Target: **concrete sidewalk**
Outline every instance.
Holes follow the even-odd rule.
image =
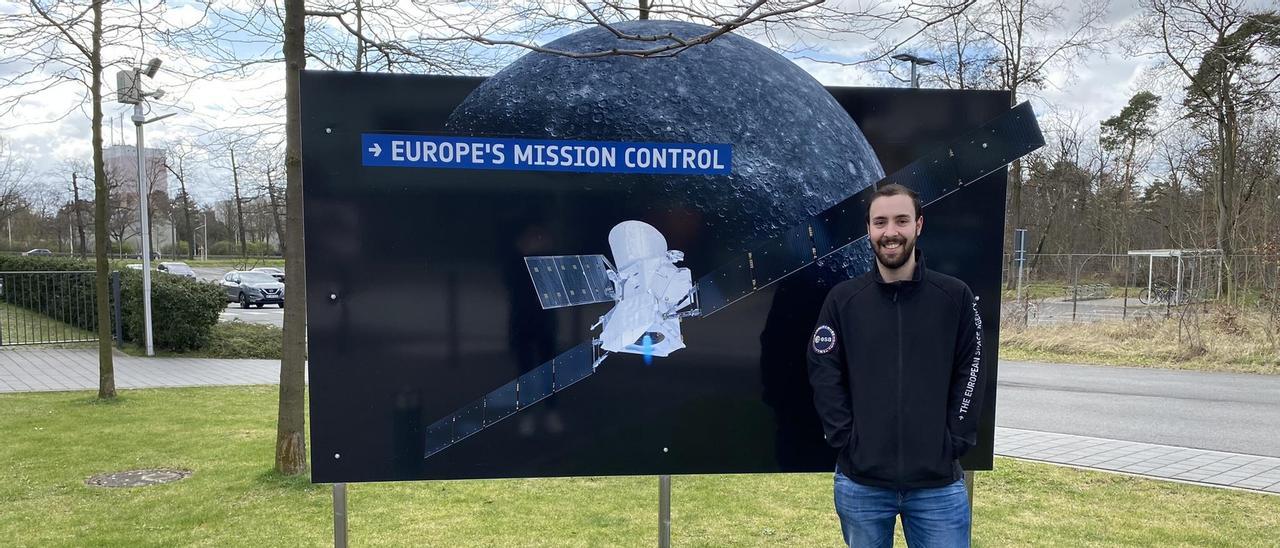
[[[279,360],[172,358],[142,358],[125,355],[117,352],[113,359],[116,387],[120,389],[197,386],[273,384],[279,381]],[[98,390],[98,351],[91,349],[50,349],[32,348],[0,348],[0,393],[56,391]]]
[[[1082,436],[998,427],[996,431],[996,455],[1112,472],[1117,472],[1167,480],[1280,494],[1280,458]]]
[[[996,455],[1209,486],[1241,489],[1280,495],[1280,458],[1012,428],[998,427],[996,431]],[[139,358],[116,353],[115,358],[116,385],[121,389],[196,386],[271,384],[278,382],[279,361],[176,358]],[[0,348],[0,393],[89,390],[97,390],[97,354],[95,350],[76,349]]]

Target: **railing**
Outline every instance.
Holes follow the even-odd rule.
[[[91,342],[99,340],[97,333],[97,314],[95,285],[96,271],[12,271],[0,273],[0,346]],[[114,310],[119,307],[118,273],[112,276]],[[119,340],[119,313],[113,316],[114,332]]]

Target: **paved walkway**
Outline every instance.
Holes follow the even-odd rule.
[[[1280,495],[1280,458],[1190,448],[1039,431],[999,427],[996,431],[996,455],[1217,487],[1235,488]],[[279,361],[175,358],[139,358],[116,353],[115,358],[117,388],[142,388],[229,385],[272,384],[278,382]],[[69,349],[12,348],[0,350],[0,393],[52,391],[97,390],[97,355],[95,350]]]
[[[172,358],[142,358],[125,355],[117,352],[113,359],[117,389],[225,385],[275,384],[279,379],[279,360],[265,360]],[[0,350],[0,393],[51,391],[96,390],[98,386],[98,358],[96,350],[76,349],[8,348]]]
[[[1259,491],[1280,494],[1280,458],[1232,453],[1200,449],[1008,428],[997,428],[995,454],[1003,456],[1191,483]]]

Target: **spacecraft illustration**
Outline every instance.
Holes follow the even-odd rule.
[[[616,303],[591,329],[600,328],[599,334],[429,425],[425,432],[425,459],[594,374],[611,353],[629,353],[664,358],[686,346],[680,329],[681,319],[705,318],[846,247],[866,239],[865,211],[877,187],[894,182],[915,190],[924,209],[1044,145],[1044,139],[1029,103],[1024,102],[980,127],[919,158],[903,168],[778,235],[752,245],[728,263],[702,275],[695,283],[689,269],[676,266],[684,257],[680,251],[669,250],[661,232],[642,221],[629,220],[614,226],[607,237],[614,263],[603,255],[529,256],[524,259],[543,309],[609,302]]]
[[[593,326],[602,328],[600,336],[595,342],[603,352],[622,352],[663,357],[684,347],[680,331],[680,318],[697,316],[699,312],[695,307],[696,291],[689,269],[675,266],[683,259],[683,252],[667,249],[667,241],[657,229],[641,221],[629,220],[616,225],[609,233],[608,240],[616,268],[602,255],[547,256],[526,257],[525,261],[543,309],[549,309],[612,301],[618,303]]]

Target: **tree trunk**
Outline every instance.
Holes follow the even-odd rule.
[[[272,175],[272,170],[268,169],[266,173],[268,185],[267,186],[271,216],[276,233],[282,255],[286,252],[285,232],[281,218],[276,189]]]
[[[194,230],[190,214],[191,210],[189,196],[185,184],[185,172],[182,163],[180,161],[178,178],[182,195],[182,201],[181,205],[188,237],[188,259],[194,259],[196,246]],[[207,224],[204,230],[208,230]]]
[[[107,212],[108,190],[103,154],[102,127],[102,92],[101,75],[102,71],[101,50],[102,24],[102,0],[94,0],[92,5],[93,15],[92,47],[90,51],[92,114],[92,141],[95,189],[95,271],[95,287],[99,357],[99,382],[98,399],[112,399],[116,397],[112,348],[112,319],[109,293]]]
[[[246,238],[243,208],[243,201],[241,195],[241,188],[238,176],[238,167],[235,158],[234,149],[231,149],[230,154],[231,164],[233,175],[234,199],[237,218],[238,230],[238,237],[242,258],[247,261],[247,242]]]
[[[284,41],[283,51],[286,65],[286,149],[285,153],[287,218],[285,256],[288,280],[288,302],[283,319],[283,342],[280,374],[275,471],[290,476],[307,472],[305,429],[306,303],[306,276],[303,240],[303,213],[300,132],[299,75],[305,66],[304,47],[304,0],[285,0]]]
[[[1216,233],[1217,244],[1222,254],[1219,289],[1224,298],[1231,298],[1233,288],[1231,262],[1233,251],[1233,196],[1235,188],[1236,164],[1236,139],[1238,123],[1234,105],[1225,92],[1222,98],[1223,113],[1218,119],[1219,155],[1219,167],[1217,176],[1215,203],[1217,212]]]
[[[364,71],[366,52],[367,46],[362,38],[363,34],[363,6],[361,0],[355,0],[355,5],[356,43],[356,52],[354,66],[354,72],[360,72]]]
[[[1016,160],[1009,165],[1007,182],[1009,186],[1010,199],[1008,225],[1005,232],[1009,261],[1009,273],[1014,273],[1016,267],[1013,250],[1014,242],[1014,230],[1022,227],[1022,164],[1020,160]],[[1017,86],[1010,86],[1011,107],[1017,105]],[[1006,281],[1006,289],[1014,289],[1016,285],[1016,276],[1008,275]]]
[[[87,257],[86,234],[85,236],[84,224],[82,216],[82,204],[78,187],[78,174],[73,172],[72,182],[73,190],[73,207],[79,244],[79,255],[82,259]]]

